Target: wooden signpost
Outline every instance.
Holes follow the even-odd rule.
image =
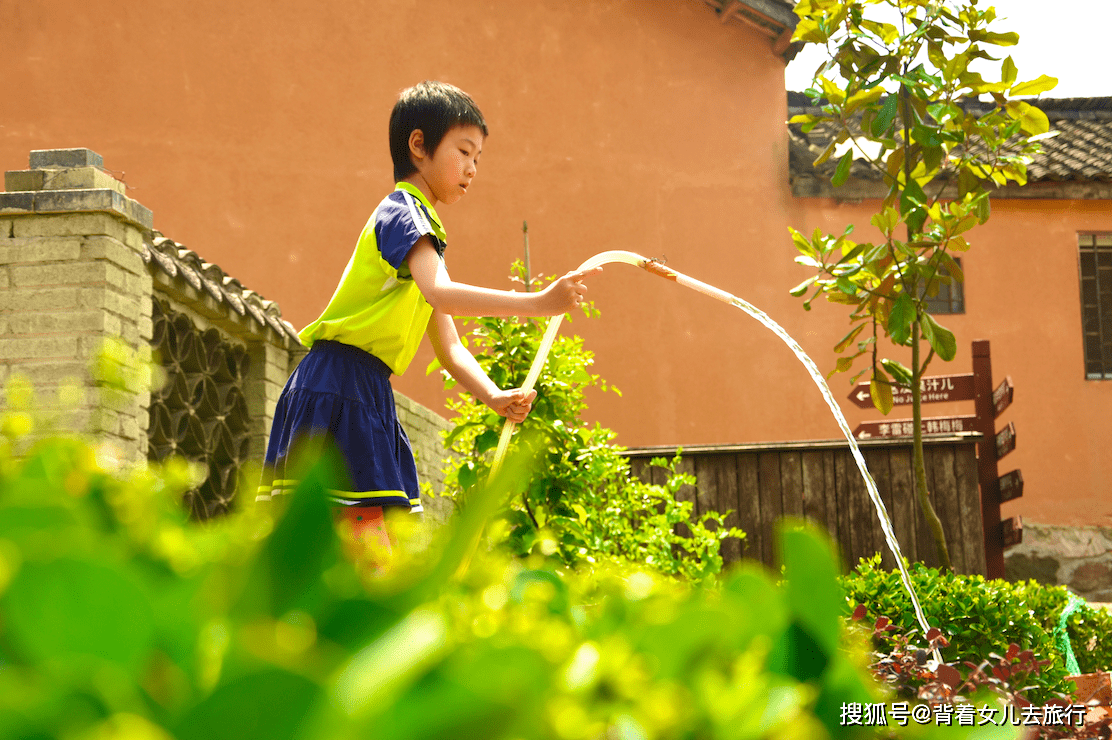
[[[923,378],[920,389],[922,404],[974,400],[975,415],[922,418],[922,434],[949,434],[976,431],[982,435],[977,444],[978,470],[987,577],[1004,578],[1003,550],[1022,541],[1022,519],[1017,516],[1001,522],[1000,506],[1002,502],[1013,500],[1023,495],[1023,480],[1019,469],[999,477],[997,461],[1016,449],[1016,432],[1014,424],[1010,423],[997,433],[994,420],[1012,404],[1015,388],[1008,376],[997,387],[993,388],[989,341],[977,340],[973,342],[973,374],[946,375]],[[853,432],[858,439],[912,437],[914,422],[910,418],[862,422]],[[848,399],[861,408],[873,407],[868,383],[858,383]],[[912,404],[912,395],[910,389],[893,389],[893,406]]]
[[[1002,503],[1022,496],[1023,486],[1023,480],[1021,472],[1017,469],[999,478],[999,495]]]

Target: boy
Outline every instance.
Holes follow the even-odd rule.
[[[347,466],[347,478],[336,482],[331,501],[339,507],[339,518],[350,524],[355,541],[390,552],[390,537],[383,511],[421,511],[415,463],[406,434],[398,422],[388,376],[406,371],[424,334],[428,334],[439,361],[460,385],[502,416],[520,424],[530,411],[535,392],[498,389],[460,340],[453,315],[548,316],[569,312],[585,299],[584,277],[598,270],[568,273],[540,292],[522,293],[489,289],[453,282],[445,267],[446,232],[434,207],[459,201],[471,186],[488,129],[480,111],[468,94],[446,83],[424,82],[402,92],[391,114],[388,132],[397,188],[378,205],[363,231],[336,290],[321,316],[298,335],[310,351],[289,379],[276,408],[260,493],[263,498],[291,489],[298,483],[286,473],[291,445],[304,438],[327,439],[339,449]]]

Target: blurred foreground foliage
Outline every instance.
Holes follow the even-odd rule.
[[[502,548],[473,547],[509,492],[506,484],[536,462],[512,457],[503,479],[477,488],[460,514],[432,535],[406,537],[390,574],[364,580],[343,552],[322,487],[334,459],[310,462],[298,491],[279,505],[242,502],[237,513],[204,524],[188,521],[180,495],[194,482],[186,465],[122,468],[87,440],[62,435],[38,440],[17,457],[8,436],[0,447],[0,738],[143,740],[345,738],[807,738],[872,736],[870,728],[839,726],[842,703],[882,700],[866,671],[863,644],[843,631],[844,596],[838,584],[836,561],[822,536],[795,526],[781,531],[782,581],[750,563],[713,582],[695,586],[609,559],[577,571],[539,553],[517,558]],[[1007,728],[913,726],[891,729],[906,737],[1011,737]]]
[[[698,581],[722,572],[721,544],[725,539],[746,537],[740,529],[724,525],[729,512],[694,513],[693,502],[676,499],[679,489],[696,484],[693,475],[676,472],[679,459],[651,461],[665,472],[663,484],[648,484],[633,475],[612,430],[583,421],[587,389],[619,392],[589,370],[594,358],[579,336],[557,335],[536,383],[537,396],[532,411],[516,433],[509,450],[521,449],[541,460],[509,484],[513,494],[499,514],[498,530],[512,551],[522,556],[540,548],[571,566],[588,565],[614,556],[664,573]],[[488,475],[505,420],[468,394],[462,393],[447,405],[455,415],[445,443],[456,453],[446,477],[446,494],[461,506]],[[465,320],[474,327],[465,339],[481,366],[500,388],[523,387],[548,322],[484,317]],[[512,266],[517,283],[526,279],[521,261]],[[583,306],[586,317],[599,315],[592,303]],[[456,383],[445,373],[445,387],[452,388]]]

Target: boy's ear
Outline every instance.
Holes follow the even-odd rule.
[[[425,146],[423,131],[419,129],[413,129],[410,134],[408,143],[411,158],[415,160],[422,159],[427,156],[427,152]]]

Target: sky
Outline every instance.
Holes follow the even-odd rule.
[[[1112,3],[1108,0],[993,0],[980,0],[979,7],[994,5],[998,18],[992,30],[1019,33],[1019,45],[1012,47],[995,47],[1002,57],[1010,55],[1017,66],[1019,81],[1034,79],[1044,74],[1060,79],[1058,86],[1041,97],[1089,97],[1112,96],[1112,75],[1107,62],[1107,29],[1112,27]],[[807,46],[787,67],[787,89],[800,91],[809,87],[815,69],[825,58],[817,47]]]

